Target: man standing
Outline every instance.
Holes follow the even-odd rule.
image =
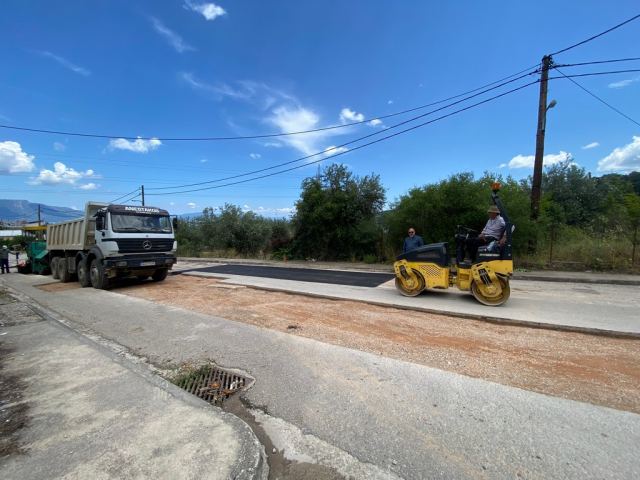
[[[0,250],[0,263],[1,273],[4,274],[6,268],[6,272],[8,275],[9,271],[9,254],[10,252],[7,246],[8,245],[3,245],[1,249]]]
[[[408,231],[408,237],[404,241],[402,254],[420,247],[424,245],[423,239],[418,235],[416,235],[414,227],[410,227]]]
[[[504,233],[506,224],[504,220],[500,215],[500,211],[496,205],[491,205],[488,210],[489,218],[483,230],[477,237],[467,239],[467,246],[471,260],[475,259],[477,252],[479,246],[487,245],[493,241],[500,241]]]

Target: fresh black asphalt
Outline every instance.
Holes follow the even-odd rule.
[[[215,266],[198,268],[187,270],[202,272],[271,278],[320,283],[355,286],[370,287],[375,287],[394,278],[394,274],[328,270],[297,268],[291,268],[245,265],[219,265]]]

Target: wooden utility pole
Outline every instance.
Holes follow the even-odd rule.
[[[534,167],[531,197],[531,219],[538,219],[541,194],[541,188],[543,165],[545,135],[546,123],[548,80],[548,72],[553,61],[551,55],[545,55],[542,59],[540,87],[538,118]]]
[[[38,204],[38,226],[42,225],[41,224],[41,206],[42,205]]]
[[[141,185],[141,200],[142,206],[145,206],[145,198],[144,189],[144,185]]]

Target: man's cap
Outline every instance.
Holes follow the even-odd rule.
[[[3,249],[7,249],[8,248],[7,245],[3,245],[2,247]]]
[[[491,205],[488,209],[487,213],[495,213],[500,214],[500,211],[496,205]]]

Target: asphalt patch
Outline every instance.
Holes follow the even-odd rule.
[[[328,270],[297,268],[271,267],[246,265],[219,265],[217,266],[205,267],[187,270],[191,272],[200,272],[270,278],[317,283],[366,287],[376,287],[394,278],[394,274]]]

